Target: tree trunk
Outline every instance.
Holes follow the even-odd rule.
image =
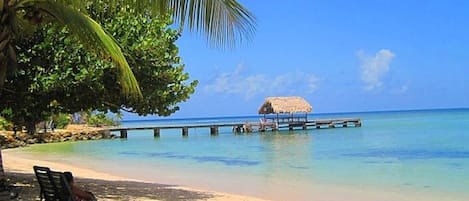
[[[36,133],[36,123],[34,121],[31,121],[27,122],[27,123],[26,127],[28,134],[33,135]]]
[[[4,83],[8,70],[15,69],[17,65],[16,51],[12,42],[15,37],[17,31],[15,26],[16,14],[13,6],[8,6],[10,0],[0,0],[3,3],[0,3],[0,90],[3,89]]]
[[[3,167],[3,163],[2,154],[1,155],[2,150],[0,146],[0,186],[2,183],[3,185],[5,181],[6,183],[6,177],[5,172]]]
[[[0,9],[0,94],[2,91],[7,71],[8,65],[8,50],[11,45],[9,44],[11,36],[10,37],[11,27],[10,21],[11,16],[6,16],[12,14],[12,13],[7,10],[8,2],[10,0],[1,0]],[[4,172],[2,156],[0,147],[0,184],[4,184],[6,180],[5,172]]]
[[[9,43],[9,37],[7,36],[3,36],[8,30],[8,28],[6,24],[0,21],[0,89],[3,89],[4,82],[6,77],[8,59],[7,58],[7,50],[6,52],[7,47],[7,43]],[[8,14],[5,12],[0,11],[0,20]],[[0,1],[4,1],[2,0],[0,0]]]

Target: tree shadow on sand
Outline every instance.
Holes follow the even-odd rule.
[[[94,179],[87,179],[78,177],[75,181],[76,185],[81,186],[85,189],[91,191],[100,200],[117,200],[121,201],[148,200],[179,200],[183,201],[206,200],[214,197],[214,195],[207,192],[203,192],[191,191],[177,188],[177,186],[152,183],[125,181],[110,181]],[[10,184],[21,187],[20,196],[17,200],[31,201],[40,199],[39,195],[40,189],[34,174],[16,173],[6,173]]]

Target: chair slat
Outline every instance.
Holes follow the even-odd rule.
[[[63,172],[51,171],[49,167],[34,166],[33,168],[37,179],[40,186],[40,194],[41,200],[50,201],[75,201],[70,187],[64,176]]]

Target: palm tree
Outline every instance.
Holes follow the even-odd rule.
[[[83,0],[0,0],[0,94],[3,90],[3,86],[7,73],[14,71],[16,64],[15,38],[20,36],[20,30],[29,24],[39,25],[44,18],[66,27],[85,45],[106,59],[113,61],[116,65],[123,91],[128,95],[139,96],[140,92],[138,84],[119,46],[112,37],[107,34],[98,23],[89,17],[84,9]],[[238,42],[242,42],[252,36],[255,30],[255,19],[251,13],[235,0],[96,0],[108,3],[110,12],[122,12],[122,8],[131,8],[133,12],[154,16],[163,13],[170,12],[182,30],[186,26],[191,30],[205,34],[211,45],[218,47],[234,47]],[[4,179],[3,163],[0,150],[0,180]]]

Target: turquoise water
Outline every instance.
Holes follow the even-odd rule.
[[[268,194],[284,194],[295,193],[300,197],[317,184],[368,187],[383,189],[400,189],[407,192],[417,191],[426,193],[461,194],[467,195],[469,184],[469,109],[441,110],[328,114],[311,115],[310,118],[352,117],[362,118],[363,126],[359,128],[316,129],[243,134],[233,134],[230,128],[222,129],[218,136],[210,136],[209,129],[189,129],[189,137],[181,137],[181,130],[162,130],[160,138],[154,140],[152,131],[130,131],[126,140],[120,139],[39,145],[17,150],[19,152],[33,154],[47,152],[50,160],[80,164],[84,166],[121,175],[160,182],[174,182],[178,184],[199,186],[220,191],[226,191],[270,198]],[[256,117],[235,117],[123,122],[123,126],[175,125],[184,124],[223,122],[235,122],[260,119]],[[278,192],[279,187],[285,191]]]

